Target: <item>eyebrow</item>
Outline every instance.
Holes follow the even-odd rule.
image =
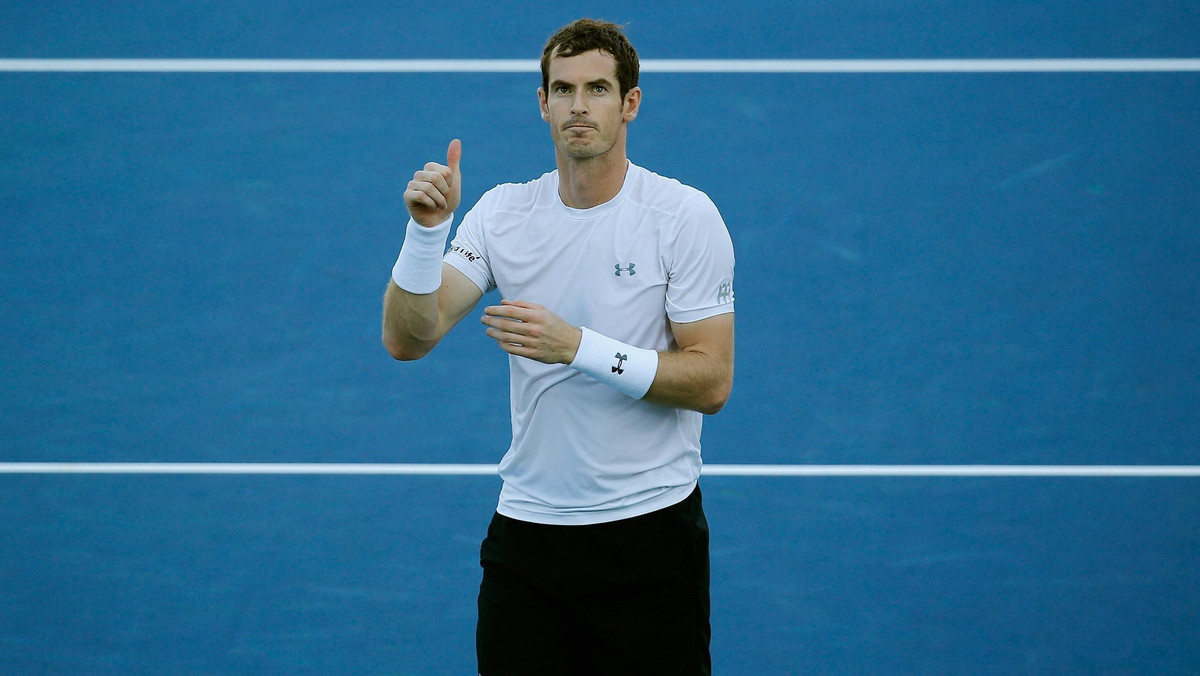
[[[586,87],[590,87],[598,85],[603,85],[611,89],[615,87],[614,83],[606,78],[601,78],[584,83]],[[556,79],[550,83],[551,90],[559,88],[561,86],[574,87],[574,84],[560,79]]]

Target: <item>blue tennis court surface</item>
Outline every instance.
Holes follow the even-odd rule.
[[[1200,72],[1160,72],[758,74],[645,72],[643,111],[631,129],[632,161],[705,190],[723,211],[738,254],[738,356],[733,400],[704,427],[707,463],[1200,465]],[[552,148],[536,109],[536,73],[0,73],[0,462],[265,462],[496,463],[508,444],[507,359],[467,320],[425,361],[394,364],[378,343],[382,291],[403,236],[402,184],[453,137],[464,139],[465,204],[498,182],[530,180],[553,166]],[[702,480],[712,528],[714,661],[718,674],[1200,674],[1200,487],[1195,478],[712,477]],[[500,486],[488,476],[129,476],[0,474],[0,674],[471,674],[478,546]],[[624,23],[644,59],[1197,58],[1200,9],[1194,2],[918,2],[691,4],[675,8],[603,2],[585,13]],[[0,8],[0,58],[535,58],[548,34],[584,11],[547,3],[461,3],[441,13],[406,3],[128,3],[119,7],[10,2]]]

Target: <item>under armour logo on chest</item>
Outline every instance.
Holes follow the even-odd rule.
[[[614,266],[615,270],[614,275],[620,277],[623,273],[627,273],[631,276],[636,274],[635,267],[635,263],[631,262],[626,266],[622,267],[619,263]]]

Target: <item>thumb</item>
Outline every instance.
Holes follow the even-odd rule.
[[[461,176],[460,164],[462,153],[462,145],[460,139],[455,139],[451,141],[447,151],[447,165],[455,176]]]

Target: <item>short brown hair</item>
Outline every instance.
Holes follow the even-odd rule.
[[[580,19],[562,28],[551,37],[544,48],[541,59],[542,87],[547,91],[549,86],[549,66],[551,58],[557,56],[573,56],[594,50],[599,50],[613,57],[617,63],[616,73],[621,97],[638,85],[640,66],[637,53],[624,34],[621,27],[611,22],[588,19]]]

